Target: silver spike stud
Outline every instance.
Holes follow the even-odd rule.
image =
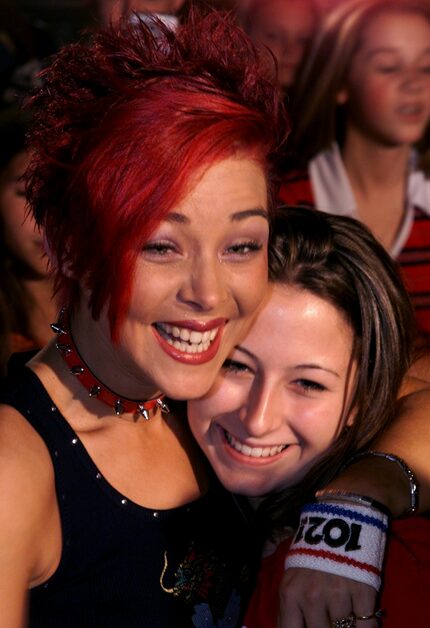
[[[52,330],[53,331],[58,334],[64,334],[66,333],[65,329],[61,326],[60,322],[55,322],[57,323],[52,323],[50,326]]]
[[[170,411],[170,410],[167,404],[161,399],[157,399],[156,405],[160,408],[162,413],[168,414]]]
[[[114,404],[114,410],[116,415],[119,416],[124,412],[124,408],[121,399],[117,399]]]
[[[81,366],[79,365],[75,365],[77,366],[73,366],[70,370],[71,374],[78,376],[83,374],[85,369]]]
[[[56,343],[56,347],[62,354],[67,355],[71,353],[72,351],[72,349],[70,345],[66,344]]]
[[[138,409],[139,412],[142,417],[147,421],[151,420],[150,419],[150,416],[148,411],[144,406],[143,404],[139,404]]]
[[[100,395],[101,391],[101,387],[97,385],[95,385],[91,387],[89,391],[89,397],[97,397]]]

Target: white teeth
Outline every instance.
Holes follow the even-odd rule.
[[[190,330],[188,329],[181,329],[180,336],[182,341],[188,342],[190,339]]]
[[[201,332],[186,328],[182,328],[165,323],[159,323],[155,325],[163,338],[176,349],[182,352],[190,354],[202,353],[208,350],[210,345],[217,335],[219,328],[216,328],[209,331]]]
[[[421,111],[421,107],[417,105],[410,105],[408,106],[404,106],[400,108],[400,112],[405,115],[413,115],[417,114]]]
[[[202,335],[201,332],[193,331],[191,331],[190,336],[190,342],[196,344],[200,343],[202,339]]]
[[[237,451],[248,457],[261,458],[266,458],[274,456],[282,452],[289,445],[283,445],[261,448],[263,447],[251,447],[243,443],[238,440],[228,432],[224,430],[225,437],[229,445]]]

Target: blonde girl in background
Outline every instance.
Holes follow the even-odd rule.
[[[283,184],[280,197],[285,203],[310,205],[320,210],[358,218],[368,226],[377,238],[400,264],[415,306],[419,327],[424,335],[430,334],[430,189],[428,156],[430,107],[430,4],[425,0],[347,0],[326,15],[301,77],[293,105],[292,167]]]

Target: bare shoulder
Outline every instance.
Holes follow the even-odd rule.
[[[25,606],[25,593],[28,588],[44,569],[44,543],[56,513],[54,473],[50,457],[44,442],[22,415],[10,406],[0,404],[0,565],[0,608],[8,608],[8,625],[2,611],[0,626],[20,626]]]

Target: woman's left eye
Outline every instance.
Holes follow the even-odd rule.
[[[328,389],[325,386],[313,380],[306,379],[302,378],[302,379],[295,380],[294,384],[295,384],[301,389],[306,392],[322,392]]]
[[[226,359],[223,364],[222,367],[223,370],[233,373],[243,373],[250,372],[250,368],[245,364],[241,362],[234,360],[230,359]]]
[[[165,242],[149,242],[142,247],[142,251],[151,255],[158,256],[163,256],[175,250],[172,244]]]
[[[385,74],[390,74],[398,72],[400,70],[399,66],[393,65],[382,65],[377,68],[377,69],[380,73]]]
[[[227,248],[227,252],[232,254],[241,256],[245,255],[249,255],[255,252],[261,251],[263,247],[262,243],[257,241],[248,241],[244,242],[238,243],[232,245]]]

